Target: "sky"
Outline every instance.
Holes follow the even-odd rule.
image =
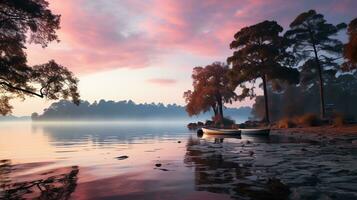
[[[266,20],[275,20],[286,29],[291,21],[300,13],[313,9],[325,15],[326,19],[332,23],[348,22],[356,16],[357,0],[204,0],[55,0],[48,0],[51,10],[56,14],[61,14],[61,29],[57,32],[60,39],[59,43],[53,42],[46,48],[32,44],[27,46],[28,61],[30,65],[41,64],[47,62],[52,59],[74,72],[79,79],[79,89],[83,100],[93,101],[102,99],[111,100],[126,100],[130,99],[138,103],[151,102],[173,103],[184,105],[183,92],[192,88],[191,74],[193,67],[208,65],[215,61],[225,61],[232,53],[229,46],[234,34],[242,28]],[[29,115],[34,112],[41,112],[53,102],[33,97],[23,101],[13,100],[14,115]],[[231,105],[236,107],[253,105],[251,99]]]

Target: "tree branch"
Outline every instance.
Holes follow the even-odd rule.
[[[20,91],[26,93],[37,96],[37,97],[44,98],[44,94],[41,93],[39,94],[35,92],[21,88],[20,87],[12,86],[11,84],[4,82],[0,82],[0,85],[4,85],[8,87],[9,88]]]
[[[319,57],[321,57],[325,59],[326,62],[326,60],[330,61],[334,61],[345,58],[343,57],[330,58],[324,55],[319,55]]]

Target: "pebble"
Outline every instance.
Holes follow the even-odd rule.
[[[129,158],[129,157],[125,155],[123,156],[116,157],[116,159],[121,160],[123,160]]]

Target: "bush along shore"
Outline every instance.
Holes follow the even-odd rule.
[[[353,134],[357,133],[357,123],[353,118],[345,116],[341,114],[336,114],[332,115],[329,119],[325,120],[321,120],[317,114],[309,113],[304,115],[288,118],[284,118],[275,122],[268,124],[263,121],[259,121],[249,120],[243,123],[237,124],[236,125],[235,121],[228,118],[224,118],[223,120],[218,120],[213,117],[212,120],[207,120],[204,122],[199,121],[187,124],[187,128],[191,130],[196,130],[203,127],[228,128],[250,128],[269,127],[273,130],[279,130],[280,133],[292,131],[297,132],[304,132],[321,133],[332,132],[336,134],[341,134],[345,133],[349,134]]]

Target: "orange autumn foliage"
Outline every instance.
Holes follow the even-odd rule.
[[[199,114],[202,112],[206,112],[212,109],[215,116],[220,115],[223,119],[223,103],[230,103],[237,98],[234,88],[230,84],[228,77],[229,68],[225,63],[215,62],[210,65],[203,67],[195,67],[192,74],[193,84],[193,91],[189,90],[184,93],[184,97],[187,104],[186,106],[186,110],[190,116]]]

